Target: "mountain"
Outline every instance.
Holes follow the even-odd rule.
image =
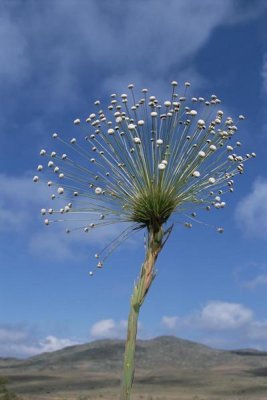
[[[264,380],[263,389],[267,397],[267,353],[249,349],[228,351],[224,350],[216,350],[204,345],[170,336],[163,336],[148,340],[138,340],[136,350],[136,386],[160,390],[165,387],[165,392],[177,389],[191,390],[195,387],[203,388],[203,383],[207,381],[209,389],[215,385],[226,384],[223,390],[228,390],[231,386],[231,373],[237,381],[246,382],[256,378]],[[26,399],[33,399],[38,400],[40,395],[46,394],[47,398],[54,399],[53,395],[64,394],[68,400],[68,393],[88,393],[102,390],[102,396],[108,390],[112,392],[116,391],[119,387],[124,348],[124,341],[107,339],[69,347],[53,352],[45,353],[23,360],[0,358],[0,375],[8,378],[11,383],[10,387],[17,393],[27,395]],[[261,389],[261,383],[257,382],[257,394]],[[247,394],[242,392],[242,399]]]

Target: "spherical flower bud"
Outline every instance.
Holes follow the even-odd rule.
[[[165,101],[164,104],[166,107],[170,107],[171,106],[171,102],[169,101]]]
[[[245,116],[243,115],[239,115],[239,119],[242,120],[246,119],[245,118]]]
[[[203,151],[199,151],[198,155],[200,156],[198,157],[204,158],[206,155],[207,154]]]
[[[251,156],[255,158],[256,157],[256,153],[252,152],[251,155]]]
[[[66,154],[62,154],[61,158],[62,160],[66,160],[67,159],[67,155]]]
[[[42,165],[38,165],[37,169],[38,171],[42,171],[43,170],[43,166]]]
[[[234,159],[233,155],[229,155],[228,158],[229,161],[234,161]]]
[[[236,142],[236,144],[239,148],[241,146],[241,142],[237,141],[239,142]]]
[[[44,222],[45,225],[49,225],[49,220],[47,219],[45,219]]]
[[[76,138],[72,138],[70,141],[71,144],[76,144],[77,141]]]
[[[194,171],[192,174],[192,176],[197,177],[195,178],[200,177],[200,172],[198,171]]]
[[[215,201],[220,202],[221,200],[222,199],[218,196],[216,196],[215,199]]]
[[[39,181],[39,177],[38,176],[34,176],[33,178],[33,182],[37,183]]]
[[[93,276],[93,272],[91,270],[89,273],[90,276]]]
[[[152,111],[150,115],[152,116],[150,117],[157,117],[158,113],[154,111],[153,112]]]
[[[64,193],[64,188],[63,187],[59,187],[57,190],[58,194],[60,194],[60,195]]]
[[[164,160],[161,161],[162,164],[167,165],[168,163],[168,161],[164,159]]]
[[[178,85],[178,82],[174,80],[174,81],[171,82],[171,85],[175,87],[176,86]]]
[[[213,144],[211,144],[209,148],[212,152],[213,151],[217,150],[217,147]]]
[[[64,173],[60,173],[59,176],[60,179],[63,179],[64,177]]]
[[[51,152],[51,157],[56,157],[56,152],[54,151]]]
[[[115,132],[115,130],[111,128],[109,129],[107,130],[109,131],[107,131],[109,135],[113,135]]]
[[[214,207],[217,209],[221,208],[221,203],[216,203],[215,202]]]
[[[225,230],[221,227],[217,228],[217,230],[218,233],[223,233],[224,231]]]
[[[48,165],[49,169],[50,168],[54,166],[54,162],[50,160],[47,165]]]
[[[159,163],[161,164],[158,164],[158,169],[160,170],[164,170],[166,167],[167,166],[163,163]]]
[[[117,122],[115,123],[119,123],[118,124],[122,122],[122,117],[118,116],[120,117],[117,117],[115,121]]]
[[[199,127],[204,127],[205,125],[205,121],[201,119],[199,119],[198,122],[197,121]]]
[[[136,127],[135,124],[131,123],[128,125],[128,128],[131,132],[131,130],[135,130]]]
[[[141,143],[141,141],[139,137],[134,137],[133,139],[134,143],[139,144]]]
[[[190,110],[188,114],[191,116],[196,116],[197,115],[197,111],[195,110]]]
[[[190,85],[190,82],[186,82],[184,83],[185,87],[190,87],[191,83]]]
[[[80,120],[79,118],[76,119],[72,122],[76,125],[79,125],[81,121]]]
[[[210,184],[214,184],[216,180],[214,179],[216,178],[210,177],[208,181],[209,181]]]
[[[42,156],[46,155],[46,150],[42,149],[40,152],[41,157]]]
[[[99,195],[103,193],[103,192],[102,188],[98,187],[95,189],[95,194]]]
[[[100,105],[100,101],[98,100],[97,99],[94,103],[94,105]]]
[[[52,181],[48,181],[47,184],[50,188],[52,185]]]
[[[54,172],[57,173],[58,173],[59,169],[59,167],[57,165],[54,169]]]
[[[225,202],[221,202],[221,206],[223,209],[226,205],[226,203]]]
[[[161,139],[157,139],[156,142],[156,144],[160,145],[163,144],[163,140]]]
[[[51,208],[49,208],[48,211],[49,214],[53,214],[53,209]]]
[[[41,214],[44,215],[46,214],[46,209],[44,208],[41,209]]]
[[[53,133],[52,138],[54,138],[54,139],[58,137],[58,134],[57,133]]]
[[[103,263],[102,262],[98,262],[97,267],[98,268],[102,268],[103,267]]]
[[[233,151],[233,147],[229,145],[226,147],[228,151]]]

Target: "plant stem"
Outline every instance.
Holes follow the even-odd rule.
[[[131,298],[130,311],[128,321],[127,338],[125,348],[123,370],[120,400],[129,400],[134,377],[135,367],[135,352],[137,331],[139,311],[141,306],[148,291],[156,275],[156,271],[153,269],[158,256],[166,240],[163,241],[164,234],[161,226],[157,228],[153,227],[148,229],[148,237],[145,261],[142,265],[140,276],[137,283],[135,284],[133,293]]]

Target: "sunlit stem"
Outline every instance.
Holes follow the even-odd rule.
[[[172,227],[170,228],[164,233],[162,226],[151,226],[148,230],[148,237],[145,261],[142,265],[140,275],[137,283],[135,284],[133,293],[131,298],[130,311],[128,318],[128,323],[127,336],[125,348],[123,369],[120,400],[129,400],[134,377],[135,367],[135,355],[136,341],[138,322],[139,311],[142,305],[150,287],[156,275],[156,272],[154,268],[157,258],[165,243],[171,231]]]

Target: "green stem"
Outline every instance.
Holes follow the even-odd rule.
[[[141,271],[139,279],[137,283],[134,287],[134,290],[131,299],[130,311],[128,321],[127,338],[125,348],[123,369],[121,391],[120,396],[120,400],[129,400],[134,377],[135,367],[135,352],[137,331],[139,311],[147,293],[156,275],[154,268],[158,255],[162,248],[166,240],[163,241],[164,234],[161,226],[156,228],[152,226],[148,231],[148,240],[145,260],[141,268]]]

